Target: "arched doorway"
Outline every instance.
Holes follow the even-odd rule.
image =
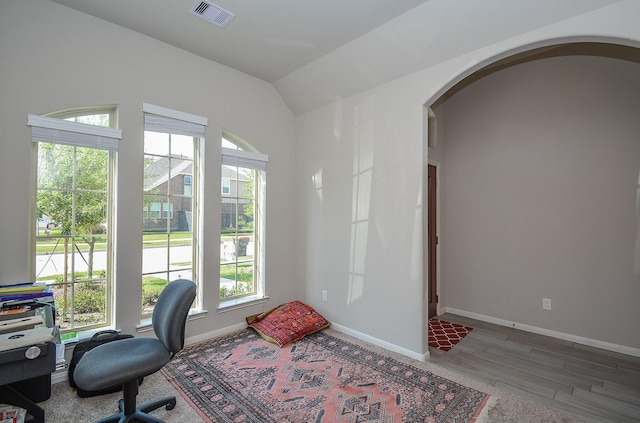
[[[458,82],[453,82],[447,86],[448,88],[442,90],[439,96],[435,97],[426,105],[436,110],[436,120],[438,106],[444,103],[462,89],[471,85],[475,82],[498,71],[520,64],[546,58],[573,56],[594,56],[631,61],[640,64],[640,49],[630,46],[600,42],[581,42],[556,44],[543,47],[539,47],[513,54],[507,57],[498,58],[493,63],[478,67],[473,73],[466,72],[458,77]],[[433,144],[433,140],[429,140],[424,143]],[[447,243],[445,235],[442,242]],[[428,159],[432,159],[431,153]],[[442,166],[447,168],[446,163]]]

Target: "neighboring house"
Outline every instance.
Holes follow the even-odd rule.
[[[171,230],[186,231],[191,230],[191,201],[193,177],[193,162],[189,160],[172,159],[170,167],[168,158],[161,158],[145,168],[143,216],[145,230],[166,230],[166,222],[168,218]]]
[[[177,160],[173,159],[170,166],[168,158],[161,158],[146,167],[144,187],[145,197],[143,208],[144,228],[149,231],[166,229],[166,218],[170,221],[169,225],[172,230],[185,231],[191,230],[191,198],[193,187],[193,163],[189,160]],[[246,194],[250,175],[232,166],[223,165],[221,190],[222,204],[221,228],[236,228],[237,216],[242,216],[247,221],[252,218],[244,214],[244,207],[249,201],[242,197]],[[239,207],[236,215],[236,203]]]
[[[253,218],[244,214],[244,207],[249,201],[243,197],[247,194],[248,184],[250,180],[250,174],[242,171],[247,169],[237,168],[232,166],[222,165],[221,188],[222,207],[221,218],[221,228],[237,228],[237,216],[243,216],[246,222]],[[236,203],[238,209],[236,215]]]

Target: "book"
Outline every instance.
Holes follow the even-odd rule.
[[[31,301],[49,297],[53,297],[53,292],[37,292],[31,293],[27,292],[23,292],[23,293],[7,295],[0,293],[0,306],[4,306],[11,302],[27,301]]]
[[[27,282],[29,283],[24,283],[8,285],[4,285],[0,286],[0,297],[15,295],[28,294],[41,293],[45,292],[47,288],[45,284],[40,283],[36,282]]]

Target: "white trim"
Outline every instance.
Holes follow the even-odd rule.
[[[249,327],[245,322],[237,324],[201,334],[185,339],[185,346],[194,344],[211,339],[225,335]]]
[[[148,103],[143,103],[143,112],[171,118],[179,120],[193,123],[204,126],[208,126],[208,118],[175,110],[160,106],[153,105]]]
[[[444,312],[450,313],[482,321],[525,331],[564,340],[619,353],[631,356],[640,357],[640,349],[584,337],[565,333],[520,323],[497,318],[476,313],[457,309],[449,307],[445,307]]]
[[[267,296],[261,296],[254,295],[250,296],[242,297],[236,299],[228,300],[221,301],[217,309],[218,313],[223,313],[255,305],[264,303],[268,301],[269,297]]]
[[[75,122],[54,118],[36,115],[28,114],[28,120],[27,125],[29,126],[84,134],[115,139],[122,139],[122,129],[110,128],[87,124]]]
[[[438,298],[436,313],[440,315],[440,305],[442,304],[441,297],[441,278],[440,276],[442,267],[441,260],[441,252],[442,250],[440,242],[441,226],[441,191],[440,186],[441,168],[441,164],[438,160],[427,159],[427,180],[428,178],[428,166],[431,165],[436,168],[436,235],[438,239],[436,246],[436,294]],[[428,328],[428,317],[425,321],[425,324]],[[428,288],[428,274],[427,276],[427,290]],[[429,245],[427,238],[427,249]],[[427,214],[426,218],[428,218],[428,209]],[[427,191],[427,197],[428,195],[428,189]]]
[[[137,326],[136,324],[136,329],[137,333],[153,332],[152,319],[151,317],[143,319]],[[208,310],[201,310],[197,311],[192,311],[188,314],[187,318],[187,322],[204,318],[208,314]]]
[[[337,331],[388,350],[422,362],[428,361],[430,357],[430,354],[428,350],[423,354],[418,353],[396,345],[365,334],[335,323],[332,323],[330,327]]]

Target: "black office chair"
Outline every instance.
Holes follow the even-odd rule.
[[[183,348],[186,319],[196,293],[196,286],[192,281],[180,279],[169,283],[160,294],[152,315],[152,325],[157,338],[144,337],[125,339],[103,344],[85,353],[74,371],[74,379],[77,385],[84,390],[95,391],[118,385],[123,385],[123,398],[119,402],[120,413],[101,419],[100,423],[113,422],[123,423],[137,421],[158,423],[162,421],[146,413],[165,406],[168,411],[176,406],[176,396],[161,399],[136,407],[136,400],[139,378],[154,373],[162,368],[178,352]]]

